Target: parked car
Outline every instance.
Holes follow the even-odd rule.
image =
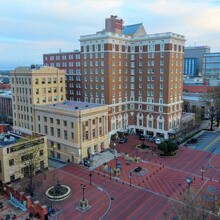
[[[156,138],[155,141],[156,144],[160,144],[161,143],[161,139],[160,138]]]
[[[139,139],[141,140],[145,140],[145,136],[143,135],[139,135]]]
[[[121,138],[119,141],[120,144],[126,143],[128,140],[128,138],[124,137],[125,138]]]
[[[84,159],[84,166],[89,167],[93,164],[92,163],[89,159]]]
[[[153,136],[149,136],[148,139],[149,142],[154,142],[154,138],[155,139]]]

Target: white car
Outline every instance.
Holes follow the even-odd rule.
[[[156,144],[160,144],[161,143],[161,139],[160,138],[156,138],[155,141]]]

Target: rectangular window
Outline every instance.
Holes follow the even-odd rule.
[[[96,136],[95,131],[95,129],[93,129],[93,137],[95,137]]]
[[[52,127],[50,128],[51,132],[50,131],[52,137],[53,135],[54,137],[54,128]]]
[[[57,129],[57,137],[60,138],[60,129]]]
[[[44,127],[44,133],[47,134],[48,132],[46,124]]]
[[[9,162],[9,166],[13,166],[14,164],[14,159],[10,159]]]
[[[67,140],[68,140],[68,134],[66,130],[64,130],[64,139]]]
[[[42,148],[39,152],[39,156],[43,156],[44,154],[44,150]]]

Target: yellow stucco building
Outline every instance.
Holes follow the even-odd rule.
[[[81,161],[89,155],[97,153],[103,151],[109,147],[108,124],[108,106],[94,103],[90,103],[69,101],[65,101],[56,104],[42,105],[35,106],[35,112],[37,131],[44,134],[48,136],[48,142],[49,156],[57,158],[66,161],[77,163]]]
[[[94,103],[79,102],[71,101],[66,101],[65,78],[65,71],[54,67],[31,67],[17,67],[10,75],[12,86],[13,123],[14,130],[30,134],[33,132],[38,132],[47,136],[48,142],[48,155],[61,160],[76,163],[83,162],[83,159],[91,154],[100,152],[109,147],[108,122],[108,106]]]

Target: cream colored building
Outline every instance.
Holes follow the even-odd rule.
[[[48,153],[50,157],[54,157],[62,160],[71,162],[78,163],[91,154],[100,152],[104,150],[109,147],[108,124],[108,106],[94,103],[79,102],[69,101],[65,101],[56,104],[40,105],[36,105],[35,107],[36,127],[38,132],[47,135],[48,139]]]
[[[99,152],[109,147],[108,124],[108,106],[92,103],[73,102],[65,101],[65,71],[52,67],[42,67],[38,69],[34,69],[27,67],[19,67],[11,72],[12,91],[13,115],[14,130],[30,134],[33,132],[38,132],[47,136],[49,149],[48,147],[49,156],[57,158],[66,161],[78,163],[84,158],[93,153]]]
[[[9,182],[14,180],[21,179],[29,173],[30,167],[34,168],[33,169],[32,175],[38,172],[43,170],[48,167],[47,143],[47,138],[42,135],[34,133],[30,136],[26,136],[25,138],[15,134],[8,133],[4,135],[1,134],[0,147],[0,180],[2,181]]]
[[[42,105],[52,103],[57,103],[66,100],[65,91],[65,71],[54,67],[43,67],[39,68],[23,67],[19,67],[12,71],[10,77],[11,81],[13,113],[13,121],[14,129],[26,133],[30,134],[34,131],[36,131],[35,121],[34,106],[39,104]]]

